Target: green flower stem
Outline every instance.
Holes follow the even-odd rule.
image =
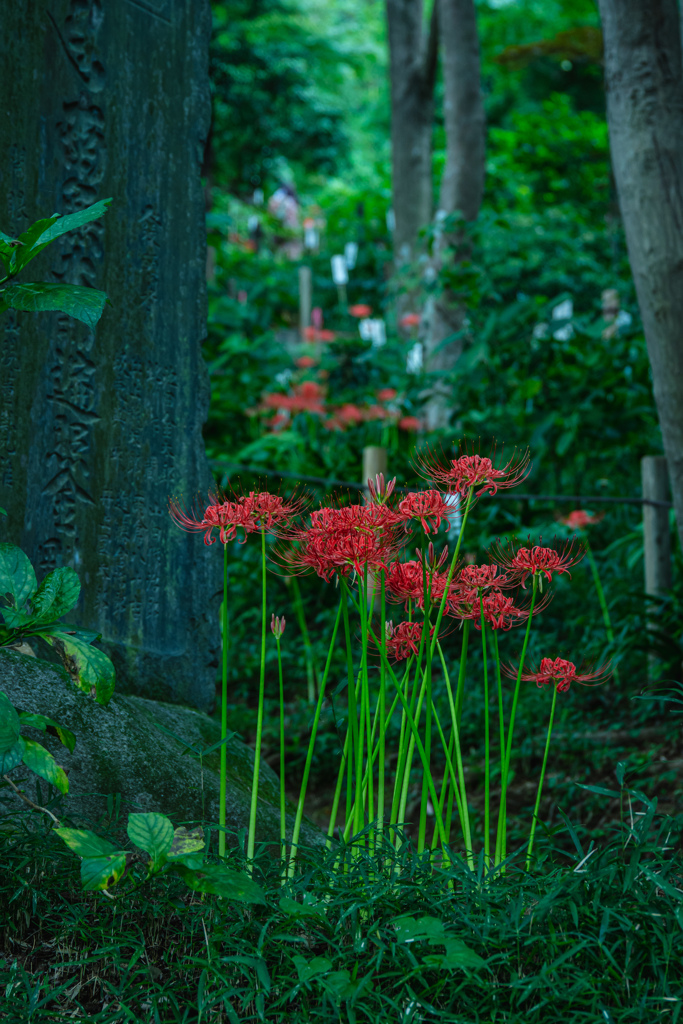
[[[455,705],[456,707],[456,718],[459,726],[461,719],[462,709],[464,694],[465,670],[467,661],[468,645],[470,629],[470,620],[465,620],[462,626],[462,646]]]
[[[254,857],[256,822],[262,734],[264,706],[265,678],[266,620],[266,552],[265,527],[261,527],[262,552],[262,617],[260,673],[256,738],[251,799],[247,851],[247,862],[249,871],[251,871]]]
[[[432,658],[428,657],[425,668],[426,684],[426,691],[425,702],[426,706],[425,721],[425,737],[424,741],[427,764],[427,771],[431,773],[431,744],[432,722]],[[425,849],[428,794],[426,775],[423,774],[418,835],[417,851],[420,855]],[[431,582],[430,578],[428,589],[426,587],[426,599],[424,603],[424,622],[422,632],[429,637],[430,612]]]
[[[497,676],[498,708],[500,733],[500,745],[501,773],[505,747],[505,735],[503,705],[502,683],[497,630],[492,628]]]
[[[328,829],[327,849],[331,849],[331,842],[335,829],[345,772],[348,772],[347,791],[346,822],[348,822],[353,809],[352,796],[352,731],[349,723],[345,737],[340,764]],[[358,697],[360,682],[360,675],[355,687],[355,697]]]
[[[482,641],[483,669],[484,677],[484,721],[485,743],[485,777],[484,784],[485,788],[484,801],[484,849],[485,863],[488,870],[491,866],[490,849],[490,747],[489,724],[489,698],[487,644],[486,639],[486,628],[483,604],[483,593],[480,591],[480,610]]]
[[[448,841],[450,841],[452,799],[445,805],[448,798],[450,783],[450,773],[445,770],[442,782],[439,800],[439,806],[443,817],[445,807],[447,806],[445,822],[445,830]],[[454,757],[454,736],[452,731],[448,744],[447,760]],[[438,845],[438,835],[435,829],[432,836],[431,849],[433,853]]]
[[[397,766],[394,785],[394,796],[392,800],[391,823],[396,824],[404,820],[401,814],[405,815],[405,800],[401,812],[402,796],[405,789],[407,799],[407,785],[404,787],[404,777],[407,763],[412,764],[414,745],[412,738],[408,739],[406,717],[405,712],[402,711]],[[409,705],[411,713],[414,713],[420,684],[420,672],[422,656],[426,646],[424,630],[423,629],[420,641],[417,660],[415,664],[415,675]],[[407,697],[409,686],[409,669],[413,658],[410,658],[406,670],[404,697]],[[398,850],[399,839],[397,835],[396,841]],[[408,777],[411,772],[408,768]]]
[[[465,843],[467,864],[471,871],[475,870],[474,860],[471,845],[471,837],[469,833],[469,816],[468,811],[464,810],[458,793],[458,787],[455,772],[449,750],[449,745],[446,741],[435,706],[433,706],[434,719],[446,756],[447,771],[452,784],[460,818],[463,829],[463,838]],[[445,855],[446,844],[442,839],[442,846]],[[458,768],[460,774],[462,762],[461,758]],[[464,829],[467,824],[467,831]]]
[[[407,749],[401,784],[401,791],[397,822],[405,822],[409,784],[415,747],[415,735],[411,732]],[[426,675],[423,674],[415,711],[414,720],[419,724],[426,688]],[[408,713],[404,712],[406,720],[406,726],[408,729]],[[397,834],[396,843],[396,848],[399,849],[399,838]],[[412,713],[412,708],[408,707],[407,711]]]
[[[439,631],[445,608],[448,596],[448,592],[454,573],[461,544],[464,534],[473,496],[473,487],[469,488],[457,543],[449,569],[445,587],[440,603],[431,644],[430,656],[430,660],[433,660],[439,635]]]
[[[318,672],[307,626],[301,593],[297,577],[292,575],[290,579],[293,593],[295,610],[300,629],[303,637],[307,676],[307,694],[309,703],[314,704],[316,697],[316,681],[318,677]]]
[[[543,761],[538,787],[529,841],[525,866],[525,870],[529,871],[536,827],[540,805],[542,789],[546,768],[550,744],[557,694],[557,684],[554,688]]]
[[[377,816],[379,845],[381,850],[384,825],[385,801],[385,773],[386,699],[386,687],[384,660],[380,667],[379,719],[378,787]],[[381,639],[386,660],[386,611],[385,572],[381,569],[381,602],[380,619]],[[373,749],[371,740],[370,751]]]
[[[529,639],[538,584],[538,578],[535,573],[533,577],[532,595],[528,618],[513,698],[507,737],[505,756],[502,767],[501,792],[496,843],[495,867],[505,860],[506,852],[506,822],[507,788],[515,717],[525,657]]]
[[[219,857],[225,857],[226,839],[225,829],[226,821],[227,775],[227,680],[228,650],[228,606],[227,601],[228,579],[228,546],[224,543],[223,578],[222,632],[222,677],[221,700],[221,738],[220,761],[219,804]]]
[[[452,780],[459,811],[468,864],[474,871],[474,866],[469,813],[459,733],[459,727],[450,679],[441,647],[438,643],[438,649],[446,680],[452,728],[458,772],[458,783],[457,783],[453,774]],[[448,746],[441,735],[448,764],[451,765],[448,752]],[[458,798],[457,787],[459,782],[460,789]]]
[[[284,699],[283,676],[280,637],[276,635],[276,641],[278,660],[280,715],[280,826],[281,858],[283,862],[283,868],[286,864],[286,808],[285,785],[285,748],[284,725]],[[283,882],[285,877],[283,871]]]
[[[340,620],[342,616],[342,600],[340,601],[328,653],[324,673],[321,681],[307,753],[294,825],[288,869],[288,877],[293,877],[299,837],[303,815],[305,798],[319,720],[324,698],[325,689],[330,668]]]
[[[610,643],[614,643],[614,635],[609,612],[597,565],[587,537],[588,536],[584,536],[585,549],[587,558],[590,565],[599,602],[601,609],[607,637]]]
[[[347,738],[348,742],[347,785],[345,824],[349,821],[353,802],[354,755],[358,748],[358,732],[357,705],[361,676],[359,671],[358,682],[354,685],[353,651],[350,632],[348,605],[348,592],[345,581],[341,580],[341,597],[347,660],[347,672],[348,676],[347,689],[348,715]]]
[[[363,767],[364,761],[366,720],[365,721],[366,709],[370,703],[366,701],[367,691],[367,594],[365,588],[362,584],[359,596],[359,606],[361,626],[361,687],[358,743],[356,753],[356,784],[354,834],[360,834],[365,824],[363,811],[364,803],[362,791],[364,775]]]

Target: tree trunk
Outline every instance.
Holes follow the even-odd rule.
[[[444,117],[447,143],[446,162],[441,183],[432,265],[437,274],[442,270],[448,256],[454,263],[467,255],[466,239],[459,229],[439,230],[439,225],[456,213],[467,221],[474,221],[478,215],[483,195],[485,164],[485,117],[480,81],[480,55],[474,0],[438,0],[444,83]],[[462,351],[463,338],[446,339],[462,330],[466,313],[452,290],[447,286],[428,303],[425,334],[425,366],[428,372],[439,375],[430,389],[426,410],[427,425],[430,429],[447,427],[451,407],[450,390],[443,377],[455,364]]]
[[[428,33],[423,30],[423,0],[386,0],[389,44],[392,133],[393,206],[395,219],[394,250],[400,262],[407,263],[416,252],[419,231],[430,223],[432,206],[432,139],[434,102],[433,97],[437,58],[437,14],[435,1]]]
[[[683,85],[680,23],[676,0],[599,0],[604,36],[608,120],[612,161],[627,244],[652,370],[654,393],[669,471],[679,535],[683,544]]]

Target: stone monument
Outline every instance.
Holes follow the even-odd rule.
[[[21,545],[36,566],[38,578],[57,565],[71,565],[81,577],[83,594],[72,621],[102,633],[104,646],[116,665],[118,691],[208,708],[212,705],[219,642],[218,612],[221,560],[196,535],[182,534],[166,514],[169,495],[206,493],[211,479],[201,435],[208,404],[208,377],[199,351],[206,324],[204,211],[200,169],[210,114],[208,67],[210,0],[16,0],[3,6],[0,52],[0,228],[15,237],[37,218],[73,212],[109,196],[114,200],[104,219],[60,238],[30,265],[20,279],[64,281],[104,289],[111,301],[94,332],[67,315],[6,312],[0,316],[0,504],[10,516],[0,521],[0,538]]]

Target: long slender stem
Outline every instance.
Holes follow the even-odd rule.
[[[223,578],[223,601],[221,610],[222,618],[222,675],[221,698],[221,738],[220,761],[219,802],[219,857],[225,857],[226,839],[225,827],[226,823],[227,769],[227,676],[228,654],[228,608],[227,601],[228,579],[228,546],[224,543]]]
[[[280,826],[281,858],[283,862],[283,868],[286,863],[286,807],[285,784],[285,749],[284,726],[284,697],[283,676],[280,637],[276,634],[276,641],[278,660],[279,686],[280,716]]]
[[[267,597],[266,572],[266,551],[265,528],[261,526],[262,580],[262,616],[260,672],[256,738],[251,798],[247,852],[247,863],[250,871],[253,864],[255,844],[256,819],[258,795],[261,750],[264,706],[265,676],[266,625],[266,601]]]
[[[385,716],[386,686],[384,660],[380,667],[379,718],[378,792],[377,811],[379,849],[382,848],[383,831],[384,827],[385,783],[385,737],[386,733]],[[381,568],[381,599],[380,618],[381,640],[386,659],[386,606],[385,583],[385,572]]]
[[[557,695],[557,684],[554,688],[545,748],[543,762],[538,787],[532,822],[525,866],[525,870],[528,871],[530,866],[536,827],[540,805],[542,789],[546,768],[550,745],[554,714]]]
[[[468,863],[471,869],[474,870],[474,866],[469,813],[459,733],[459,725],[457,719],[455,704],[449,675],[446,669],[445,661],[440,644],[437,644],[445,675],[455,750],[458,773],[458,781],[460,789],[460,798],[458,802],[458,807]],[[451,764],[448,759],[448,750],[446,749],[447,763]],[[457,786],[453,775],[453,786]],[[445,747],[445,742],[442,738]]]
[[[612,626],[611,619],[597,565],[587,537],[584,537],[585,551],[592,573],[598,599],[601,609],[607,637],[610,643],[614,643],[614,634]]]
[[[326,684],[330,668],[340,620],[342,613],[342,599],[339,605],[328,652],[324,673],[321,681],[307,753],[293,831],[288,869],[288,877],[292,877],[294,873],[296,855],[303,814],[305,798],[319,720],[323,702]]]
[[[534,573],[533,580],[531,602],[513,698],[507,737],[505,756],[502,768],[501,793],[497,832],[495,862],[496,866],[506,859],[506,817],[508,776],[511,756],[514,722],[520,687],[524,661],[528,644],[538,583],[537,575]]]
[[[425,668],[426,678],[426,695],[425,738],[424,743],[428,769],[431,770],[432,697],[432,656],[428,656]],[[424,617],[422,631],[429,638],[431,594],[431,575],[427,575],[426,568],[424,546],[424,532],[422,538],[422,552],[424,607]],[[425,847],[428,794],[427,788],[426,775],[423,775],[417,849],[418,854],[422,853]]]
[[[468,619],[463,622],[462,629],[462,645],[455,705],[456,709],[456,717],[459,727],[461,718],[464,693],[465,671],[467,660],[468,645],[470,628],[470,622]]]
[[[485,743],[485,755],[484,836],[485,866],[490,869],[490,752],[488,666],[486,635],[486,626],[484,612],[483,593],[480,593],[480,610],[482,641],[484,685],[484,721]]]
[[[505,748],[505,735],[503,705],[502,685],[498,639],[497,631],[494,627],[492,630],[494,645],[497,679],[498,705],[499,720],[501,772],[502,774],[502,766]]]
[[[306,621],[301,593],[297,578],[294,574],[290,577],[294,600],[295,609],[304,644],[307,675],[307,697],[310,704],[315,703],[316,693],[316,682],[318,673]]]

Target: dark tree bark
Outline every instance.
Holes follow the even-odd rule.
[[[476,221],[482,201],[485,169],[485,116],[480,80],[480,53],[474,0],[436,0],[439,4],[439,22],[442,50],[444,86],[444,117],[447,143],[446,162],[441,183],[432,265],[436,274],[442,270],[448,259],[456,261],[466,255],[466,243],[461,231],[439,232],[439,223],[452,214],[459,214],[467,221]],[[429,303],[426,319],[425,344],[425,366],[428,372],[443,374],[453,368],[462,351],[463,339],[446,340],[452,335],[462,330],[466,313],[456,297],[447,286]],[[449,386],[439,376],[431,388],[426,408],[427,425],[430,429],[446,427],[452,403]]]
[[[386,0],[389,45],[392,130],[393,206],[395,219],[394,250],[400,262],[406,262],[416,253],[419,231],[430,223],[432,210],[432,141],[434,106],[434,91],[438,46],[437,9],[435,0],[428,32],[423,29],[423,0]]]
[[[683,544],[683,84],[680,22],[676,0],[599,0],[604,36],[608,119],[612,160],[630,260],[652,368],[654,392],[669,471],[679,535]]]

